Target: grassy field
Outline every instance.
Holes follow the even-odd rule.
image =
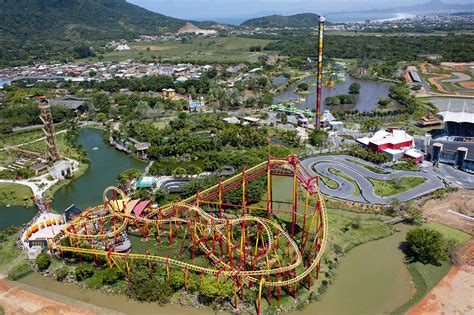
[[[454,239],[457,243],[462,244],[468,241],[471,237],[470,235],[464,232],[447,226],[436,222],[430,222],[424,225],[424,226],[438,231],[443,234],[444,237],[450,239]]]
[[[384,174],[388,174],[385,171],[373,166],[367,164],[356,160],[354,159],[345,159],[348,161],[359,165],[365,168],[370,171],[375,172],[373,173]]]
[[[19,233],[15,233],[7,237],[8,238],[4,242],[0,243],[0,274],[5,274],[12,265],[15,259],[20,259],[26,257],[26,252],[19,249],[16,245],[16,240],[19,236]]]
[[[9,205],[28,206],[32,206],[33,202],[31,198],[33,194],[30,188],[26,186],[18,184],[0,183],[0,204]]]
[[[339,187],[338,183],[325,176],[319,175],[319,177],[323,183],[327,186],[332,189],[337,189]]]
[[[197,38],[184,42],[175,40],[170,41],[143,42],[130,44],[131,50],[127,51],[115,51],[107,53],[104,56],[106,61],[119,61],[133,58],[134,59],[143,60],[160,59],[163,61],[183,61],[207,63],[228,63],[251,62],[257,61],[258,57],[261,53],[250,52],[251,46],[259,46],[263,49],[272,40],[235,37],[218,37],[214,38]],[[87,61],[97,61],[97,57],[93,58],[88,58]],[[84,59],[78,61],[85,61]]]
[[[375,194],[382,197],[387,197],[395,195],[412,189],[424,183],[427,179],[420,177],[400,177],[402,178],[391,180],[382,180],[370,179],[374,187]]]
[[[339,176],[349,181],[354,185],[355,189],[353,195],[358,196],[362,195],[359,187],[357,183],[353,178],[342,172],[336,169],[330,169],[329,171],[334,174]]]

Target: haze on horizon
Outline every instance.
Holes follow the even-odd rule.
[[[241,17],[250,18],[274,14],[279,14],[288,15],[309,12],[317,13],[340,12],[356,11],[378,9],[383,9],[402,6],[408,6],[426,3],[431,0],[399,0],[395,2],[391,0],[128,0],[128,2],[135,4],[155,12],[179,18],[200,20],[207,19],[215,19],[233,17]],[[468,4],[473,0],[443,0],[444,3]]]

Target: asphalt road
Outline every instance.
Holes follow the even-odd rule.
[[[349,161],[353,160],[373,166],[376,166],[363,160],[355,158],[351,156],[339,155],[334,155],[330,156],[322,156],[309,158],[301,162],[304,168],[313,176],[320,174],[338,183],[339,187],[335,189],[330,188],[320,181],[320,186],[322,193],[339,198],[352,201],[375,204],[389,204],[395,198],[403,202],[432,192],[446,186],[443,180],[434,171],[430,169],[419,171],[402,171],[386,169],[387,174],[381,174],[373,172],[360,165]],[[426,179],[424,183],[410,190],[388,197],[382,197],[375,195],[373,186],[369,178],[380,180],[390,180],[399,177],[422,177]],[[346,174],[355,180],[361,193],[361,196],[354,195],[355,188],[352,182],[330,172],[329,169],[336,169]]]

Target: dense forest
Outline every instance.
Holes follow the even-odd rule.
[[[2,19],[0,19],[0,64],[13,64],[23,61],[30,62],[38,58],[44,58],[53,55],[61,55],[65,58],[72,57],[76,54],[101,41],[137,38],[139,34],[157,34],[169,31],[173,32],[180,28],[186,21],[152,12],[122,0],[0,0]],[[192,22],[199,26],[201,22]]]
[[[474,36],[470,35],[426,36],[352,36],[328,35],[325,38],[326,41],[324,54],[332,58],[344,58],[375,59],[389,61],[393,61],[416,60],[418,55],[435,53],[442,55],[444,61],[471,61],[474,54]],[[316,57],[316,37],[304,36],[297,37],[287,37],[271,43],[265,47],[265,50],[279,51],[283,55],[308,57],[307,56]]]
[[[318,23],[319,16],[317,14],[309,13],[298,14],[289,16],[275,15],[268,16],[250,19],[242,23],[241,26],[249,27],[272,28],[283,28],[287,27],[294,28],[312,28],[317,27]]]

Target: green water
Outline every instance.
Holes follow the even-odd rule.
[[[322,296],[320,301],[310,304],[302,311],[294,312],[293,314],[309,315],[328,314],[335,315],[384,314],[392,311],[410,299],[412,287],[409,281],[409,274],[404,262],[404,254],[399,248],[400,243],[404,240],[410,226],[402,225],[396,225],[401,231],[386,238],[361,245],[351,250],[342,260],[336,271],[336,280]]]
[[[111,185],[115,185],[117,176],[123,171],[130,168],[136,168],[143,170],[146,166],[144,162],[134,159],[123,153],[116,150],[108,145],[104,140],[104,131],[90,128],[80,128],[77,141],[86,149],[88,157],[90,161],[90,166],[84,175],[64,186],[54,194],[52,205],[53,210],[57,212],[63,212],[70,204],[75,204],[82,209],[102,203],[102,193],[105,188]],[[19,226],[29,221],[36,214],[36,209],[17,206],[6,207],[1,205],[0,210],[2,214],[0,221],[0,229],[12,225]]]
[[[0,230],[5,228],[9,226],[20,226],[25,223],[26,223],[32,219],[36,213],[36,208],[31,207],[29,208],[21,206],[12,206],[8,207],[3,205],[0,208],[1,217],[0,222]]]
[[[126,169],[135,168],[142,170],[146,167],[144,162],[134,159],[123,153],[116,150],[107,144],[103,139],[104,131],[90,128],[81,128],[77,141],[87,150],[87,156],[91,162],[89,167],[85,174],[62,188],[54,194],[54,198],[52,204],[52,208],[58,212],[62,212],[73,203],[81,209],[102,203],[102,193],[107,186],[115,185],[117,176]]]

